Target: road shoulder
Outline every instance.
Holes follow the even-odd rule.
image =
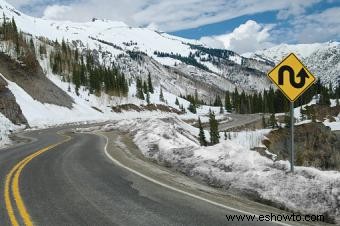
[[[285,211],[240,197],[231,194],[227,194],[226,192],[206,185],[196,181],[180,173],[159,165],[145,158],[134,143],[129,134],[116,131],[112,131],[110,132],[101,132],[97,134],[107,137],[108,141],[106,149],[106,153],[113,163],[117,164],[153,182],[165,187],[202,200],[234,212],[238,214],[254,214],[258,215],[275,214],[290,214]],[[302,225],[290,221],[289,224],[280,224],[283,225]]]

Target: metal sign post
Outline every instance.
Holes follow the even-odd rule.
[[[294,115],[294,102],[289,102],[291,103],[290,105],[290,109],[291,125],[291,150],[290,155],[291,171],[293,174],[294,170],[294,122],[295,124]]]
[[[290,102],[290,110],[291,124],[290,128],[291,136],[290,135],[291,141],[290,159],[291,167],[291,172],[294,172],[294,122],[295,124],[294,115],[294,102],[309,88],[313,85],[316,79],[308,70],[298,58],[295,54],[291,53],[276,66],[268,74],[268,78],[275,84],[278,89],[280,89]]]

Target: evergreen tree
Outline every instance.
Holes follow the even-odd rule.
[[[270,117],[270,125],[272,129],[278,128],[277,127],[277,122],[275,116],[275,115],[273,112]]]
[[[220,114],[224,114],[224,107],[222,106],[220,106]]]
[[[217,107],[218,106],[223,106],[221,99],[219,95],[216,95],[215,100],[213,105]]]
[[[150,93],[148,91],[147,94],[146,98],[147,104],[148,104],[152,103],[150,101]]]
[[[265,116],[263,113],[262,118],[262,127],[265,128],[267,127],[266,118],[265,120]]]
[[[151,75],[149,72],[148,77],[148,86],[149,92],[153,94],[154,93],[154,89],[152,84]]]
[[[143,85],[143,92],[146,94],[149,92],[148,87],[146,82],[144,80]]]
[[[207,146],[207,143],[204,131],[200,118],[198,118],[199,134],[199,141],[201,146]]]
[[[225,97],[225,110],[229,112],[231,112],[232,108],[232,106],[230,100],[230,95],[229,91],[227,91]]]
[[[160,94],[159,99],[161,102],[165,102],[164,96],[163,93],[162,88],[160,88]]]
[[[144,100],[145,99],[143,91],[143,87],[142,80],[139,78],[137,78],[136,83],[136,97],[142,100]]]
[[[177,97],[176,96],[175,104],[178,105],[179,105],[179,101]]]
[[[188,109],[188,110],[194,114],[198,113],[197,112],[196,107],[193,103],[190,102]]]
[[[209,142],[213,145],[218,144],[219,142],[219,137],[220,139],[218,128],[218,122],[215,117],[215,113],[212,111],[211,110],[209,116],[210,132],[211,142]]]

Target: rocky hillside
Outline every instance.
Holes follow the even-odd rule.
[[[295,147],[296,153],[295,157],[297,166],[309,166],[323,169],[324,170],[340,170],[340,141],[337,136],[337,134],[332,131],[322,123],[309,123],[301,125],[295,127]],[[264,140],[263,142],[271,152],[277,155],[279,160],[284,160],[289,159],[290,141],[290,133],[288,128],[280,128],[280,129],[271,131],[267,136],[268,140]]]
[[[23,114],[22,113],[20,106],[16,103],[16,100],[14,96],[7,87],[7,83],[1,76],[0,79],[0,113],[1,113],[14,124],[18,125],[25,124],[27,125],[27,121]]]
[[[22,88],[34,99],[42,103],[52,104],[54,105],[72,108],[73,101],[71,97],[62,90],[52,83],[45,75],[41,67],[37,64],[38,65],[34,71],[27,67],[12,59],[7,55],[0,53],[0,73],[7,79],[15,83]]]

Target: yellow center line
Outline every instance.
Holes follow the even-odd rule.
[[[13,226],[19,226],[19,224],[15,214],[11,200],[10,193],[10,188],[12,188],[13,197],[18,210],[21,217],[23,221],[26,226],[33,226],[33,223],[29,214],[25,206],[22,198],[20,194],[19,181],[21,173],[24,168],[31,160],[47,151],[52,149],[70,140],[71,138],[70,136],[62,135],[67,138],[63,141],[53,145],[51,145],[32,154],[26,157],[13,167],[6,177],[4,194],[5,200],[5,204],[6,208],[10,221]],[[12,187],[11,184],[11,179],[12,181]]]

